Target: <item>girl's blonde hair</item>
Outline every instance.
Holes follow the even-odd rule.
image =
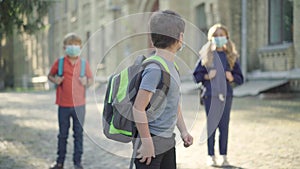
[[[216,50],[216,46],[212,43],[212,39],[214,34],[218,29],[222,29],[225,33],[227,37],[228,41],[224,48],[231,71],[232,70],[236,61],[239,56],[236,50],[235,44],[230,40],[229,35],[228,29],[223,25],[221,24],[215,24],[209,29],[208,34],[208,42],[203,46],[199,52],[203,66],[210,67],[212,66],[213,60],[214,54],[213,56],[213,51]]]

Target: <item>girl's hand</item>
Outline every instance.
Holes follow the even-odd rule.
[[[230,82],[231,82],[235,79],[234,78],[231,72],[230,71],[226,71],[226,79]]]
[[[146,165],[150,165],[152,158],[152,157],[155,158],[155,152],[152,138],[151,137],[149,138],[141,138],[142,143],[140,148],[137,151],[137,158],[140,158],[139,162],[142,163],[146,162]]]
[[[213,69],[209,71],[208,75],[207,79],[208,77],[208,81],[209,80],[213,79],[216,75],[217,71],[214,69]]]

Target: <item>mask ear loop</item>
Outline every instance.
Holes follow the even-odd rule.
[[[154,55],[157,56],[158,50],[155,46],[155,51]]]
[[[183,32],[182,34],[182,44],[179,50],[177,51],[181,52],[185,47],[186,46],[183,40],[184,34]],[[181,34],[180,35],[181,37]]]
[[[185,43],[183,41],[181,47],[179,50],[181,52],[185,47]]]

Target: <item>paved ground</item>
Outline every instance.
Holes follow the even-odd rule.
[[[300,97],[287,100],[263,100],[256,97],[247,97],[245,98],[235,98],[231,117],[229,143],[229,160],[235,167],[230,168],[293,168],[295,169],[300,167],[300,146],[299,142],[300,138]],[[55,95],[54,90],[49,92],[21,93],[0,93],[0,169],[36,169],[47,168],[56,158],[57,124],[56,106],[53,104]],[[101,133],[101,123],[100,114],[97,110],[97,106],[101,110],[101,104],[96,104],[97,102],[101,103],[102,97],[100,96],[94,97],[93,93],[89,92],[88,97],[87,112],[85,124],[85,135],[83,163],[86,169],[126,169],[130,159],[123,157],[130,154],[130,145],[117,145],[105,139]],[[183,106],[185,118],[191,132],[195,138],[195,144],[191,147],[187,149],[182,147],[182,143],[178,143],[177,148],[177,156],[178,168],[183,169],[211,168],[205,166],[207,149],[205,143],[200,143],[200,136],[202,132],[205,119],[203,108],[198,106],[198,97],[195,93],[183,96]],[[72,132],[70,132],[66,168],[72,168],[72,162],[73,143]]]

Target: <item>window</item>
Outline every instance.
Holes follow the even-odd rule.
[[[54,13],[55,19],[55,21],[60,20],[62,15],[61,14],[61,3],[60,2],[56,2],[55,5]]]
[[[199,5],[196,8],[196,22],[197,26],[202,32],[207,33],[207,25],[206,16],[205,9],[205,5],[204,3]]]
[[[84,24],[88,25],[89,23],[90,25],[91,19],[91,4],[87,1],[88,2],[84,4],[82,8],[82,12],[83,10],[82,15],[84,18],[85,16]]]
[[[64,4],[65,9],[65,13],[69,12],[68,11],[68,0],[65,0],[65,6]]]
[[[74,11],[76,13],[78,9],[79,4],[78,0],[74,0],[73,12]]]
[[[269,44],[280,44],[293,41],[293,0],[269,0]]]
[[[87,58],[88,62],[91,62],[90,57],[91,49],[90,51],[91,47],[91,42],[90,35],[91,37],[90,31],[87,31],[86,34],[86,40],[87,44],[86,42],[87,47],[86,45],[87,49],[87,53],[85,54],[87,54]]]
[[[214,6],[212,2],[210,5],[210,9],[211,23],[213,23],[214,25],[215,21],[215,15],[216,17],[214,10]]]
[[[78,0],[72,0],[73,4],[70,4],[71,7],[72,5],[71,12],[72,10],[72,15],[70,16],[72,16],[70,21],[73,23],[77,21],[78,14],[78,10],[79,4]]]

